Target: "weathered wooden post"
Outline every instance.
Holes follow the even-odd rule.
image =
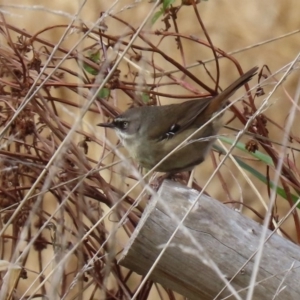
[[[209,197],[203,195],[184,223],[184,229],[179,231],[151,274],[151,279],[191,299],[212,300],[224,286],[224,282],[212,267],[214,263],[228,281],[257,249],[262,229],[261,225]],[[199,193],[193,190],[170,181],[165,181],[158,192],[159,197],[153,198],[147,206],[138,226],[125,249],[120,260],[120,264],[142,275],[146,274],[159,254],[163,245],[167,242],[182,218]],[[291,242],[279,236],[274,234],[265,245],[253,299],[279,299],[284,300],[299,299],[300,295],[300,248]],[[234,279],[231,283],[242,299],[245,299],[252,271],[253,263],[253,258]],[[218,299],[222,299],[231,294],[227,287]],[[236,299],[232,295],[229,299]]]

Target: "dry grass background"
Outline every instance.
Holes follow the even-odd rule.
[[[250,1],[233,0],[229,1],[222,0],[214,1],[210,0],[197,5],[202,19],[214,45],[228,53],[241,49],[245,49],[233,56],[245,71],[256,65],[260,67],[267,65],[273,73],[293,61],[299,52],[300,32],[268,43],[264,42],[300,29],[300,4],[298,0]],[[32,1],[26,0],[2,1],[0,8],[7,22],[32,34],[44,28],[62,24],[68,25],[82,3],[81,1]],[[299,78],[299,70],[294,70],[272,97],[265,114],[284,127],[287,118],[292,105],[286,94],[285,89],[293,98]],[[265,210],[258,200],[255,194],[234,166],[228,161],[221,169],[232,198],[237,200],[241,199],[264,216]],[[39,261],[51,262],[52,266],[42,273],[48,274],[50,269],[59,263],[59,259],[53,260],[53,248],[49,246],[40,253],[31,251],[26,264],[28,279],[20,280],[14,299],[20,299],[30,282],[34,280],[40,271]],[[143,1],[139,2],[119,0],[112,11],[136,29],[145,18],[153,4]],[[182,34],[205,39],[191,6],[185,6],[179,11],[177,20]],[[113,1],[97,1],[87,0],[78,17],[90,28],[99,17],[100,13],[108,10]],[[186,65],[213,58],[212,51],[189,41],[183,43]],[[105,119],[100,113],[88,112],[82,120],[81,128],[98,141],[104,139],[103,130],[94,126]],[[116,185],[120,191],[126,191],[135,181],[127,177],[126,168],[117,166],[116,170],[124,176],[114,175],[107,171],[100,172],[102,177]],[[221,71],[221,86],[224,87],[238,77],[238,73],[230,60],[222,59],[220,63]],[[203,186],[211,174],[213,166],[209,159],[196,169],[195,179],[199,186]],[[220,180],[216,177],[208,187],[207,193],[223,202],[229,199],[224,191]],[[169,38],[159,46],[162,50],[179,62],[182,63],[174,38]],[[59,114],[62,119],[72,125],[78,114],[78,108],[60,104]],[[51,94],[81,104],[82,100],[79,95],[66,88],[60,87]],[[113,104],[118,107],[120,112],[126,109],[131,102],[130,98],[118,91],[113,91]],[[120,229],[109,243],[112,251],[120,251],[128,238]],[[66,28],[55,28],[41,34],[43,38],[56,44]],[[66,279],[65,286],[71,283],[75,272],[73,267],[76,260],[75,255],[68,262],[62,271]],[[107,17],[106,24],[111,35],[120,35],[128,29]],[[101,151],[100,143],[88,143],[88,157],[98,162]],[[17,245],[8,240],[0,245],[3,259],[12,260],[12,247]],[[75,31],[66,37],[62,44],[66,48],[70,49],[83,34]],[[57,201],[48,194],[43,203],[43,207],[50,215],[57,208]],[[72,221],[66,217],[65,223],[69,229],[65,234],[64,241],[75,243],[76,238],[70,232],[75,229]],[[296,241],[296,232],[293,219],[289,218],[283,225],[283,229]],[[281,142],[284,134],[275,127],[268,123],[269,138]],[[266,186],[253,177],[251,179],[265,200],[269,198]],[[278,201],[278,219],[284,216],[290,207],[287,201]],[[53,277],[39,293],[46,292],[49,298],[54,299],[54,293],[50,288],[51,284],[59,285]],[[105,229],[108,233],[115,228],[114,214],[105,219]],[[155,55],[155,62],[165,70],[170,70],[171,66],[161,57]],[[79,297],[77,293],[81,288],[78,284],[66,294],[68,299]],[[160,88],[160,92],[182,93],[182,88],[173,86],[171,92],[169,87]],[[80,67],[72,60],[64,62],[64,66],[77,71]],[[299,113],[297,111],[292,131],[296,136],[299,126]],[[79,52],[91,44],[91,40],[86,39],[76,48]],[[160,20],[151,28],[146,26],[147,31],[164,28],[164,24]],[[55,231],[45,230],[44,236],[50,243]],[[264,89],[266,94],[274,87],[275,81],[270,80]],[[116,282],[111,274],[108,278],[107,286],[112,289]],[[190,70],[197,76],[205,76],[198,66]],[[215,63],[211,61],[206,67],[215,76]],[[153,288],[147,299],[158,299],[157,291]],[[262,221],[252,212],[245,208],[244,213],[257,220]],[[74,134],[72,141],[76,144],[82,141],[82,136]],[[178,100],[160,97],[159,101],[163,104]],[[252,165],[264,172],[266,167],[254,161]],[[66,75],[65,81],[76,83],[76,77]],[[294,152],[294,164],[299,163],[299,152]],[[130,194],[134,199],[142,188],[138,188]],[[152,35],[148,37],[154,44],[160,38]],[[116,137],[112,133],[108,133],[109,140],[116,141]],[[119,66],[122,71],[126,71],[127,65],[124,63]],[[105,299],[101,297],[98,290],[93,299]],[[236,121],[232,125],[241,129],[241,124]],[[264,97],[260,97],[256,101],[257,107]],[[1,39],[1,47],[6,47],[5,40]],[[211,85],[207,77],[203,77],[203,81]],[[12,234],[12,228],[8,228],[6,235]],[[105,162],[106,164],[113,159],[112,154]],[[93,226],[83,217],[83,223]],[[26,243],[22,243],[19,250],[23,250]],[[151,58],[151,54],[146,52],[145,57]],[[142,79],[148,81],[152,79],[146,76]],[[92,284],[87,293],[92,294]],[[12,38],[16,40],[16,34],[12,33]],[[132,278],[132,287],[136,284]],[[173,5],[180,5],[179,0]],[[225,129],[222,133],[230,133]],[[229,112],[227,118],[233,115]],[[78,196],[78,202],[83,199]],[[108,210],[103,205],[101,209]],[[277,76],[279,80],[282,73]],[[85,293],[84,299],[88,299]],[[56,277],[62,278],[61,274]],[[257,81],[250,84],[255,85]],[[240,91],[239,96],[244,92]],[[75,24],[80,24],[77,20]]]

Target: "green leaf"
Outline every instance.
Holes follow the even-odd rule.
[[[88,58],[94,62],[97,63],[101,62],[100,61],[100,51],[96,51],[98,52],[91,53],[89,57]]]
[[[246,148],[244,143],[238,142],[235,147],[240,150],[258,159],[266,164],[270,166],[274,166],[274,164],[270,156],[267,155],[257,150],[255,153],[251,152],[249,152]],[[234,141],[235,140],[222,136],[218,138],[223,142],[232,145]]]
[[[176,1],[174,0],[164,0],[163,3],[163,11],[164,11]]]
[[[145,93],[142,93],[141,97],[143,102],[146,104],[150,101],[150,97],[149,94]]]
[[[279,187],[280,186],[275,187],[275,184],[271,181],[266,178],[263,174],[259,172],[243,161],[240,158],[236,157],[235,158],[236,160],[241,167],[249,172],[259,180],[267,185],[269,181],[270,188],[272,189],[276,188],[276,193],[283,198],[287,200],[287,196],[283,188]],[[294,202],[298,201],[298,197],[296,195],[292,194],[291,193],[291,197],[293,201]],[[300,204],[298,204],[297,207],[300,208]]]
[[[152,25],[162,16],[164,12],[162,8],[161,10],[160,10],[154,14],[151,20]]]
[[[272,189],[276,186],[275,185],[272,181],[268,180],[264,175],[246,163],[238,157],[234,155],[234,157],[237,162],[242,168],[250,173],[255,177],[262,182],[267,185],[269,181],[270,188]],[[245,147],[244,143],[238,142],[236,146],[236,148],[248,153],[249,154],[262,161],[266,164],[272,166],[274,162],[270,161],[270,157],[264,154],[259,151],[257,151],[254,153],[249,152]],[[283,188],[277,186],[276,189],[276,194],[287,200],[287,196]],[[225,137],[219,137],[219,139],[226,143],[231,144],[232,146],[233,140],[230,139]],[[219,146],[214,144],[213,148],[224,155],[226,154],[224,150]],[[291,193],[291,197],[294,202],[298,201],[298,197],[296,195],[292,194]],[[300,204],[296,207],[300,208]]]
[[[103,88],[99,91],[98,96],[98,97],[103,98],[108,98],[110,94],[110,89],[106,88]]]
[[[165,0],[163,1],[163,5],[162,7],[159,11],[154,14],[151,20],[152,25],[165,13],[166,9],[172,5],[175,1],[176,0]]]
[[[90,53],[88,57],[86,57],[95,63],[100,63],[100,51],[95,51],[97,52]],[[84,70],[88,73],[92,75],[97,75],[99,71],[98,70],[93,68],[84,62],[83,65]]]
[[[92,75],[96,75],[98,74],[98,70],[95,69],[85,63],[83,63],[84,70],[88,73]]]

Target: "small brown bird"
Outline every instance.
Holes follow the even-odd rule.
[[[214,97],[196,100],[192,100],[181,103],[162,106],[148,106],[131,108],[115,118],[111,123],[104,123],[96,124],[99,126],[113,128],[132,157],[143,167],[147,169],[151,169],[176,147],[210,119],[217,113],[224,108],[227,100],[234,92],[245,84],[256,74],[258,67],[254,67],[244,74],[218,95]],[[207,153],[216,139],[216,135],[223,125],[221,121],[221,114],[193,136],[191,140],[155,168],[156,171],[173,173],[190,170],[204,160]]]

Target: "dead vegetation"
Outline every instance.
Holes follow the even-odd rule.
[[[120,167],[113,162],[124,159],[123,151],[116,147],[117,141],[96,127],[97,119],[113,117],[129,105],[160,105],[162,99],[167,98],[173,101],[216,95],[221,86],[224,60],[241,75],[244,69],[237,58],[214,45],[201,14],[201,4],[189,5],[189,14],[193,14],[201,38],[182,30],[178,15],[184,7],[168,6],[157,19],[160,29],[138,27],[116,14],[107,15],[99,10],[99,19],[91,26],[81,20],[67,24],[53,24],[34,31],[28,31],[11,22],[2,13],[0,21],[1,44],[0,49],[0,107],[1,145],[0,150],[1,180],[0,195],[1,229],[0,249],[2,262],[11,262],[12,269],[4,264],[2,280],[1,298],[8,294],[14,299],[28,299],[45,296],[66,299],[131,299],[134,294],[139,299],[174,299],[174,293],[148,280],[137,296],[135,292],[141,280],[136,274],[119,266],[117,260],[127,238],[134,232],[149,196],[154,192],[148,184],[139,196],[145,181],[129,159]],[[266,112],[271,105],[268,91],[281,86],[283,81],[298,68],[298,57],[293,57],[287,65],[282,67],[273,78],[267,62],[260,68],[255,87],[241,103],[232,105],[228,125],[237,124],[248,133],[235,156],[243,174],[247,172],[254,185],[260,181],[265,191],[259,191],[262,199],[267,196],[273,204],[267,227],[274,229],[286,212],[290,209],[292,227],[280,229],[281,234],[296,243],[300,243],[300,223],[297,209],[300,189],[299,170],[297,162],[299,143],[298,131],[292,131],[299,108],[295,98],[285,89],[286,98],[290,100],[289,108],[295,106],[285,117],[284,123]],[[244,201],[232,191],[232,181],[238,180],[243,175],[230,174],[231,181],[220,170],[216,177],[226,202],[236,208],[250,210],[262,223],[269,200],[261,204]],[[186,43],[211,54],[214,62],[208,66],[208,59],[192,58],[186,54]],[[220,147],[208,160],[211,168],[217,168],[219,156],[227,152]],[[43,35],[57,29],[63,32],[61,41],[51,41]],[[188,183],[188,175],[182,174],[176,179],[183,183]],[[73,37],[78,42],[68,46],[63,41]],[[195,180],[192,186],[201,190],[204,184]],[[276,128],[279,146],[270,134]],[[235,138],[231,136],[226,143],[234,146]],[[199,66],[189,69],[190,61]],[[116,26],[124,30],[116,35]],[[172,51],[166,51],[166,45],[172,45]],[[152,9],[155,4],[147,4]]]

